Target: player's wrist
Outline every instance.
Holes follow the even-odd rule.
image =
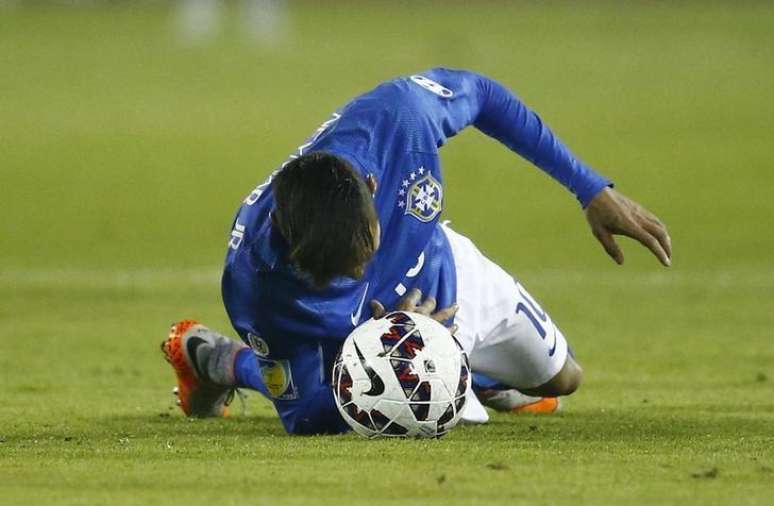
[[[581,186],[576,190],[575,194],[583,209],[587,209],[590,203],[599,195],[606,190],[614,187],[614,183],[610,180],[598,174],[594,174],[595,177],[587,183]]]

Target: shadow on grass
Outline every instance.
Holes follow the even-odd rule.
[[[85,417],[73,420],[67,420],[54,424],[25,424],[14,428],[8,427],[0,433],[0,444],[12,444],[16,442],[35,441],[80,441],[87,440],[154,439],[175,438],[208,439],[226,437],[272,438],[285,436],[286,434],[277,416],[236,416],[223,419],[190,419],[175,413],[162,416],[158,414],[139,414],[95,417],[91,418]]]
[[[632,443],[637,441],[669,443],[707,438],[730,439],[770,439],[774,437],[774,415],[765,406],[758,409],[731,409],[722,405],[713,406],[702,405],[701,409],[681,406],[677,407],[663,406],[629,410],[581,410],[554,416],[537,415],[517,416],[505,414],[495,415],[490,423],[487,438],[496,439],[526,438],[533,439],[549,439],[553,441],[619,442]]]
[[[494,414],[489,424],[482,426],[468,426],[455,429],[446,439],[459,442],[489,440],[552,443],[580,443],[673,444],[700,440],[753,441],[772,440],[774,436],[774,414],[764,406],[759,409],[726,409],[721,405],[702,405],[701,409],[682,406],[652,406],[634,409],[576,410],[555,416]],[[256,441],[288,437],[276,415],[269,413],[213,419],[188,419],[175,411],[156,413],[86,416],[50,424],[20,424],[14,427],[6,427],[0,434],[0,444],[5,445],[35,441],[90,441],[109,440],[178,439],[202,440],[247,438]],[[327,439],[339,436],[320,436]]]

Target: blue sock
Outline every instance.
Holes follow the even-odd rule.
[[[257,358],[251,348],[245,348],[237,353],[234,370],[235,379],[239,388],[247,388],[258,391],[265,397],[270,398],[269,392],[263,381],[260,371]]]

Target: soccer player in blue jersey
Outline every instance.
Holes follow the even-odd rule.
[[[501,84],[476,73],[439,68],[388,81],[349,102],[320,127],[270,178],[247,195],[234,221],[222,281],[223,298],[230,320],[245,344],[229,339],[191,320],[176,324],[161,348],[177,373],[179,403],[188,416],[223,416],[229,395],[237,387],[255,389],[273,402],[286,430],[292,434],[337,433],[349,430],[336,408],[330,382],[332,363],[344,339],[361,322],[395,308],[420,311],[450,325],[469,356],[479,397],[487,404],[503,410],[537,406],[536,410],[553,411],[557,397],[573,393],[581,381],[582,371],[553,321],[521,284],[488,259],[469,240],[438,221],[445,201],[438,149],[462,129],[472,125],[544,170],[578,198],[594,235],[618,264],[624,260],[613,234],[629,235],[651,250],[666,267],[670,264],[671,246],[666,228],[654,215],[616,191],[610,181],[579,161],[537,116]],[[465,419],[485,422],[486,415],[480,404],[469,398]]]

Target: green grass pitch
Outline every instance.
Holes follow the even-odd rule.
[[[774,214],[772,152],[774,125],[774,7],[764,2],[595,3],[455,2],[439,3],[293,2],[268,35],[248,31],[238,3],[229,3],[211,41],[180,40],[174,4],[154,2],[88,3],[81,7],[4,2],[0,10],[0,504],[374,504],[707,504],[774,505]],[[225,420],[188,421],[172,405],[173,376],[157,348],[172,320],[193,316],[222,331],[231,331],[219,299],[218,274],[233,213],[241,199],[340,103],[384,79],[436,65],[471,68],[504,81],[541,115],[580,156],[615,180],[619,189],[653,209],[670,227],[675,247],[674,267],[666,270],[631,241],[623,241],[627,264],[615,267],[592,238],[574,199],[558,185],[481,134],[466,131],[442,150],[448,199],[445,217],[527,286],[565,331],[586,371],[586,382],[558,417],[494,416],[488,427],[461,427],[440,441],[369,441],[356,437],[286,437],[268,402],[251,395],[246,412]]]

